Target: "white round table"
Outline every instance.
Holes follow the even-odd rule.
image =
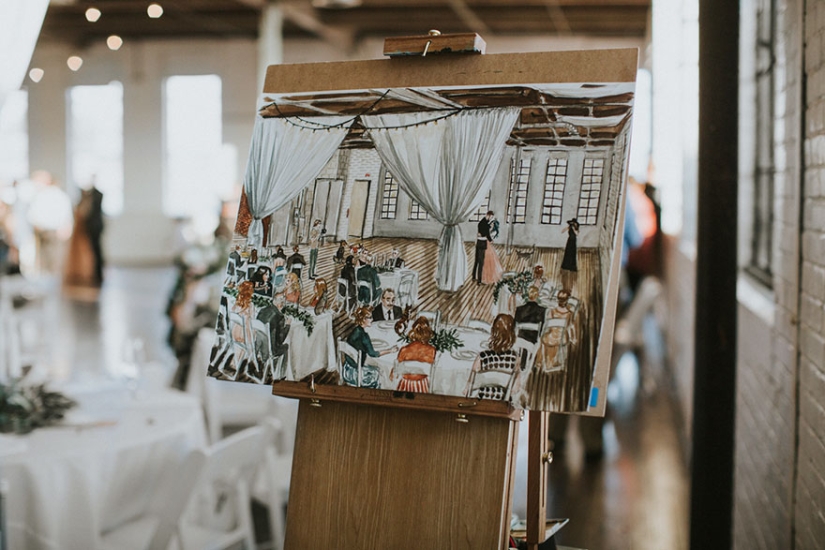
[[[8,542],[11,549],[95,549],[100,534],[141,513],[163,475],[177,468],[190,450],[203,447],[206,440],[201,406],[197,399],[177,391],[162,389],[146,393],[142,390],[134,392],[112,383],[87,391],[62,390],[79,402],[63,426],[38,429],[24,436],[4,436],[3,443],[14,443],[16,448],[8,452],[0,452],[0,477],[8,482],[7,509]]]

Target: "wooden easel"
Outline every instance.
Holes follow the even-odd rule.
[[[360,549],[459,548],[473,550],[507,548],[514,477],[518,424],[524,413],[503,402],[309,383],[281,381],[273,384],[273,394],[300,399],[286,531],[286,549]],[[291,93],[340,89],[342,81],[350,89],[452,85],[509,85],[527,76],[537,82],[626,81],[627,75],[611,73],[610,60],[585,52],[556,52],[551,59],[545,54],[515,55],[491,64],[478,55],[463,55],[463,71],[456,71],[455,53],[483,54],[484,42],[476,35],[431,35],[387,40],[384,53],[400,59],[389,60],[317,64],[308,75],[306,66],[272,66],[267,73],[263,93]],[[528,546],[535,550],[546,538],[546,469],[551,457],[547,448],[547,413],[531,411],[528,466]],[[615,66],[626,66],[627,52],[613,53],[623,61]]]

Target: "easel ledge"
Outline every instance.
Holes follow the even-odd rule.
[[[482,416],[521,421],[525,411],[513,407],[506,402],[427,394],[368,389],[348,386],[324,385],[290,381],[278,381],[272,385],[272,395],[301,399],[307,399],[319,407],[323,401],[330,401],[397,408],[447,412],[465,416],[458,418],[463,420],[468,416]]]

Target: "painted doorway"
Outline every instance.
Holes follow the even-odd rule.
[[[368,203],[371,181],[369,180],[355,180],[352,191],[349,215],[348,236],[353,237],[362,238],[364,234],[364,228],[366,219],[367,201]]]

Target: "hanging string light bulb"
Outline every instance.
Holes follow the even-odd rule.
[[[148,6],[147,11],[148,16],[155,19],[159,18],[163,15],[164,11],[161,5],[157,3],[153,3]]]
[[[89,7],[85,12],[85,16],[88,22],[94,23],[98,21],[101,16],[101,12],[98,8],[94,7]]]

